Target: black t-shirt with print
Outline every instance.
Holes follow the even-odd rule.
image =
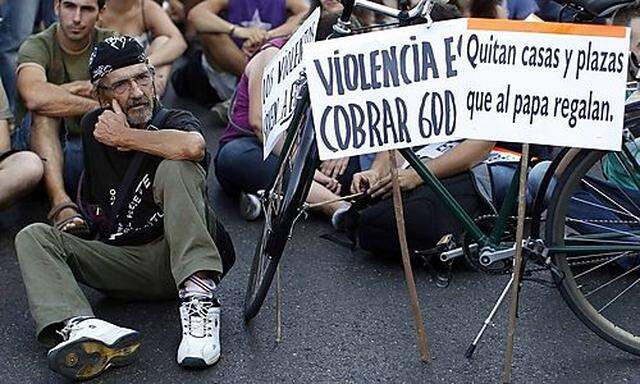
[[[154,201],[153,186],[156,170],[163,158],[144,153],[140,167],[131,184],[123,202],[119,213],[114,220],[111,210],[117,197],[118,191],[136,151],[119,151],[115,148],[102,144],[95,139],[93,132],[99,116],[105,109],[97,109],[85,115],[81,122],[83,141],[85,175],[83,182],[83,201],[98,206],[102,215],[108,218],[114,228],[108,233],[100,233],[100,240],[115,245],[138,245],[147,243],[163,235],[163,211]],[[159,129],[169,129],[202,132],[200,121],[189,112],[180,110],[169,110],[164,123]],[[207,171],[209,159],[208,153],[200,163]],[[158,111],[157,107],[154,114]]]

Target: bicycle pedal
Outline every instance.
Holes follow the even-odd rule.
[[[456,245],[453,241],[453,235],[451,234],[446,234],[437,242],[436,247],[443,247],[448,248],[443,250],[444,251],[452,249],[451,245]]]

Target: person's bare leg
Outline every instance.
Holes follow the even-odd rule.
[[[10,131],[9,122],[5,119],[0,119],[0,152],[2,152],[7,151],[11,149],[11,144]]]
[[[336,199],[340,197],[324,186],[317,182],[313,180],[306,202],[311,204],[320,203]],[[341,207],[343,203],[341,202],[333,202],[335,203],[325,204],[317,208],[318,211],[327,216],[331,217],[335,213],[337,209]]]
[[[247,56],[236,45],[229,35],[222,34],[203,34],[201,37],[202,44],[205,55],[210,64],[215,67],[239,77],[243,74],[248,61]]]
[[[38,185],[43,175],[43,164],[40,158],[33,152],[24,151],[11,155],[0,162],[0,210],[6,209],[14,202],[25,195]]]
[[[44,184],[51,203],[52,208],[63,203],[72,201],[65,189],[63,176],[64,168],[64,157],[59,135],[61,125],[59,119],[47,117],[32,113],[32,122],[31,147],[44,161]],[[63,220],[77,213],[72,209],[67,208],[61,211],[54,220],[59,221]],[[67,224],[63,230],[71,229],[76,225],[82,224],[82,219],[77,219]]]

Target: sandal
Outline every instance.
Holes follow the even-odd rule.
[[[49,213],[48,218],[56,229],[77,236],[89,234],[89,229],[86,221],[82,215],[78,213],[74,214],[63,220],[56,220],[57,216],[65,209],[72,209],[79,213],[79,207],[74,202],[64,202],[53,207]],[[77,219],[81,219],[82,223],[76,223],[73,227],[66,230],[62,230],[68,224]]]

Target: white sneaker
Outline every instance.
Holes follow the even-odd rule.
[[[140,343],[140,337],[138,332],[130,329],[119,327],[105,321],[94,318],[75,318],[68,321],[67,325],[59,332],[64,341],[48,351],[47,358],[50,369],[68,378],[75,380],[86,380],[96,377],[110,367],[124,366],[133,362],[137,356]]]
[[[213,296],[208,297],[203,295],[195,295],[184,297],[180,310],[182,329],[182,339],[178,349],[177,358],[177,363],[183,366],[199,368],[209,366],[214,364],[219,360],[220,352],[219,332],[220,328],[220,306]]]
[[[241,192],[240,197],[240,211],[241,215],[245,220],[249,221],[253,221],[257,219],[261,215],[262,211],[262,203],[259,197],[253,194]]]

